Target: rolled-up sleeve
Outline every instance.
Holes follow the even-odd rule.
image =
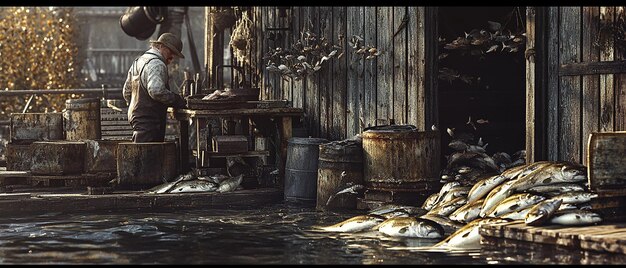
[[[164,63],[154,60],[147,64],[149,64],[144,70],[146,79],[145,83],[148,93],[152,98],[169,106],[173,105],[177,98],[176,94],[166,88],[167,78],[167,68]]]
[[[127,77],[123,86],[122,90],[123,96],[127,103],[128,104],[130,103],[132,94],[131,83],[132,76],[131,73],[132,67],[128,70]]]

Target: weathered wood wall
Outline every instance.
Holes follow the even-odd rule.
[[[421,130],[430,129],[432,124],[437,124],[436,79],[436,60],[432,60],[436,47],[436,20],[432,19],[437,9],[433,7],[309,7],[303,6],[291,7],[287,17],[281,17],[275,6],[254,7],[254,20],[257,37],[256,64],[246,67],[259,74],[261,78],[257,85],[261,88],[261,99],[286,99],[292,101],[293,105],[304,109],[308,135],[336,140],[350,137],[361,132],[368,126],[387,124],[392,120],[397,124],[414,124]],[[262,56],[271,49],[289,46],[305,29],[324,37],[341,46],[343,57],[333,60],[319,71],[301,80],[283,79],[278,75],[267,71]],[[362,37],[365,44],[378,48],[382,53],[376,59],[366,60],[346,44],[353,34]],[[285,38],[274,40],[267,39],[269,31],[282,34]],[[344,35],[343,43],[338,43],[340,34]],[[289,30],[270,30],[273,28],[289,28]]]
[[[597,132],[626,130],[626,80],[624,54],[624,42],[618,38],[620,34],[610,31],[608,25],[613,25],[624,31],[624,7],[549,7],[546,24],[547,36],[547,123],[546,145],[547,157],[551,160],[560,160],[573,161],[586,164],[587,144],[590,133]]]

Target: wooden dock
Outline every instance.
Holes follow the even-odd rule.
[[[5,215],[25,214],[34,215],[55,212],[90,212],[134,209],[132,210],[175,209],[205,209],[221,207],[254,206],[275,204],[283,201],[283,191],[276,188],[263,188],[220,193],[215,192],[201,193],[174,193],[154,194],[139,192],[102,192],[93,194],[98,191],[91,191],[92,195],[85,191],[77,191],[71,188],[53,190],[49,188],[46,192],[27,191],[23,189],[18,192],[0,193],[0,214]]]
[[[515,247],[519,243],[545,244],[573,249],[626,254],[626,223],[610,223],[598,225],[575,227],[569,226],[555,225],[534,227],[526,225],[523,221],[513,221],[515,222],[492,224],[487,224],[481,225],[479,232],[481,235],[481,243],[489,246],[498,247]]]

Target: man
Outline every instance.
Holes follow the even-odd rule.
[[[174,59],[174,57],[184,58],[182,51],[182,41],[176,36],[170,33],[163,33],[157,41],[151,40],[151,48],[135,60],[129,70],[128,75],[123,87],[123,95],[126,101],[129,105],[128,112],[128,119],[133,129],[133,134],[132,138],[133,142],[160,142],[164,141],[167,115],[167,107],[184,108],[186,104],[185,100],[178,94],[170,91],[168,81],[168,71],[167,67]]]

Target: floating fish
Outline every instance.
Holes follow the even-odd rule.
[[[445,233],[449,234],[454,232],[463,227],[465,225],[454,221],[453,221],[447,217],[442,216],[434,214],[426,214],[421,216],[418,218],[427,219],[433,221],[437,223],[444,228]]]
[[[419,219],[412,217],[396,217],[398,218],[387,219],[373,228],[386,235],[396,237],[430,238],[434,239],[444,237],[444,229],[440,225],[433,221],[420,218]]]
[[[449,216],[449,215],[467,202],[467,198],[464,196],[459,196],[447,202],[441,203],[437,205],[432,209],[428,212],[425,214],[436,214],[442,216]]]
[[[468,201],[468,203],[460,207],[455,211],[448,216],[452,220],[459,222],[467,223],[472,221],[479,217],[480,210],[484,199],[481,199],[471,202]]]
[[[204,180],[188,180],[186,181],[182,181],[175,185],[172,189],[167,192],[172,193],[181,193],[202,192],[212,192],[218,189],[219,185],[213,182]]]
[[[546,199],[545,197],[538,195],[527,193],[520,193],[508,197],[502,201],[490,211],[488,211],[486,215],[489,217],[498,217],[504,214],[511,212],[518,211],[523,209],[534,205]]]
[[[479,225],[487,223],[495,223],[510,222],[506,219],[494,218],[488,218],[484,219],[480,218],[469,223],[462,228],[453,233],[445,239],[437,243],[432,247],[439,248],[444,248],[453,250],[456,249],[476,249],[480,248],[480,242]]]
[[[383,214],[394,211],[404,211],[408,214],[414,217],[424,215],[427,211],[427,210],[423,208],[411,206],[404,205],[390,204],[386,204],[370,210],[368,213],[369,214],[383,215]]]
[[[431,210],[436,204],[439,199],[439,192],[437,192],[432,194],[424,201],[424,202],[421,207],[426,210]]]
[[[334,232],[356,232],[371,228],[387,219],[383,216],[375,215],[358,215],[333,225],[320,227],[315,227],[318,229],[323,231]]]

